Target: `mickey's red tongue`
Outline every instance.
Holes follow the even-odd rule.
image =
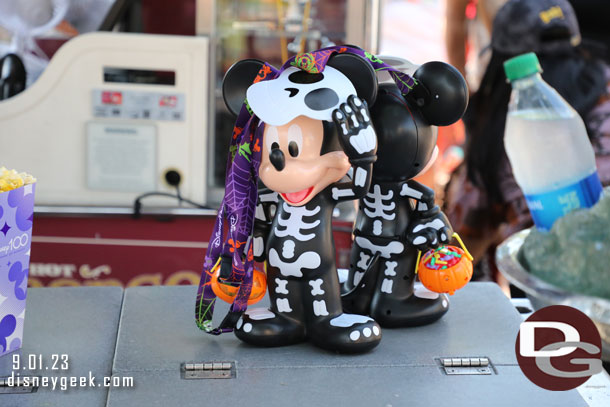
[[[309,194],[313,188],[314,187],[311,187],[297,192],[289,193],[282,193],[281,196],[286,200],[291,203],[298,203],[304,200]]]

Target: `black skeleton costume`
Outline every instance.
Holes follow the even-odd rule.
[[[452,237],[451,225],[435,203],[433,190],[411,179],[419,173],[430,160],[436,147],[436,131],[430,124],[449,124],[461,118],[467,103],[467,90],[460,74],[449,65],[433,62],[422,66],[415,74],[425,94],[415,89],[413,93],[422,98],[403,97],[394,84],[381,84],[375,106],[370,110],[378,137],[378,159],[374,166],[373,177],[369,191],[361,201],[355,226],[350,268],[343,289],[343,303],[345,311],[369,315],[384,327],[396,327],[422,325],[435,321],[447,312],[449,305],[448,297],[415,285],[415,273],[418,250],[424,251],[448,243]]]
[[[290,67],[276,79],[252,85],[247,92],[247,99],[254,113],[267,125],[283,125],[300,115],[325,121],[321,157],[328,151],[343,149],[351,164],[353,173],[351,181],[331,183],[303,205],[293,205],[276,192],[267,189],[259,192],[253,243],[255,259],[259,261],[266,259],[268,289],[271,305],[269,309],[249,308],[237,323],[235,333],[242,341],[261,346],[281,346],[309,340],[319,347],[340,352],[363,352],[376,346],[382,338],[379,325],[370,317],[343,313],[337,272],[335,262],[335,252],[331,226],[333,208],[339,201],[359,199],[368,191],[377,147],[376,137],[365,100],[374,100],[377,87],[374,69],[357,55],[342,54],[331,57],[323,73],[311,74]],[[300,146],[296,143],[287,147],[275,140],[268,140],[269,162],[274,166],[274,177],[281,177],[289,163],[289,155],[297,159]],[[261,102],[270,95],[281,99],[282,109],[273,109]]]

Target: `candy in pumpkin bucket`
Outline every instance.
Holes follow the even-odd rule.
[[[419,252],[416,264],[416,271],[422,284],[431,291],[439,293],[448,293],[452,296],[455,291],[463,287],[470,281],[473,271],[472,257],[465,246],[458,234],[454,232],[453,236],[458,240],[463,249],[453,246],[440,246],[439,248],[430,250],[423,255]]]

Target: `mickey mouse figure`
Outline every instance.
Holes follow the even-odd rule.
[[[253,240],[253,254],[257,261],[266,260],[268,291],[271,304],[269,309],[256,308],[247,310],[236,323],[235,335],[245,342],[260,346],[283,346],[308,340],[321,348],[346,353],[365,352],[376,346],[381,340],[380,326],[369,316],[343,313],[331,226],[333,208],[339,201],[359,199],[367,193],[376,156],[377,140],[367,106],[374,103],[377,92],[376,74],[371,64],[362,57],[349,52],[323,51],[299,57],[274,79],[256,82],[256,75],[261,72],[264,63],[254,60],[244,60],[237,63],[228,71],[223,82],[223,92],[227,106],[236,114],[244,100],[264,127],[258,176],[266,188],[260,189]],[[353,172],[352,180],[340,182],[351,168]],[[328,58],[322,70],[318,58]]]
[[[380,83],[376,101],[371,110],[371,115],[378,137],[377,161],[374,165],[372,181],[368,193],[361,199],[355,227],[349,274],[342,288],[344,310],[371,316],[383,327],[403,327],[427,324],[435,321],[447,312],[449,303],[446,295],[415,288],[415,273],[418,250],[425,251],[448,243],[452,236],[452,229],[446,217],[435,204],[433,190],[411,179],[430,168],[438,153],[436,143],[437,135],[435,126],[449,125],[460,119],[466,109],[468,98],[466,83],[460,73],[450,65],[439,62],[430,62],[421,66],[414,74],[418,84],[405,96],[393,83]]]

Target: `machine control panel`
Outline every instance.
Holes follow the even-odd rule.
[[[92,92],[93,116],[97,118],[109,118],[151,120],[174,121],[185,121],[185,95],[181,93],[149,92],[146,91],[95,89]]]

